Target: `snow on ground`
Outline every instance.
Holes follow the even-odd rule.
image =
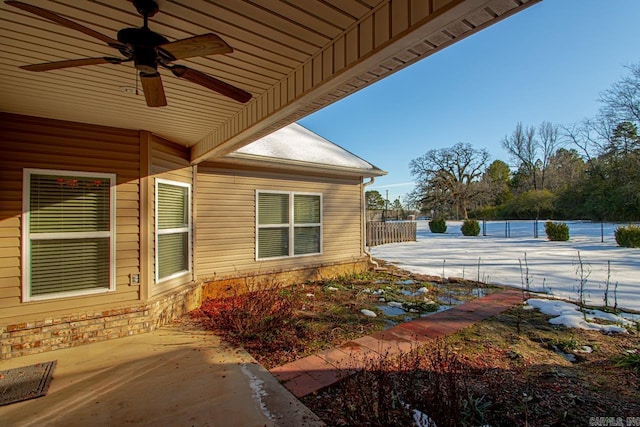
[[[434,234],[428,230],[428,221],[418,221],[417,242],[412,242],[383,245],[371,248],[373,256],[387,261],[412,272],[440,276],[452,276],[517,287],[522,287],[521,264],[524,271],[528,267],[530,291],[543,292],[574,301],[578,299],[579,269],[578,252],[582,259],[585,279],[585,300],[588,305],[602,306],[608,271],[607,263],[610,262],[610,274],[609,305],[613,307],[616,296],[618,308],[640,311],[640,248],[622,248],[617,245],[613,236],[616,224],[603,224],[604,242],[601,242],[601,227],[600,223],[578,222],[568,222],[571,239],[567,242],[551,242],[546,239],[543,220],[539,222],[539,238],[534,238],[534,221],[510,221],[507,227],[504,222],[487,222],[487,236],[467,237],[460,233],[460,222],[448,222],[448,229],[446,234]],[[504,237],[507,232],[512,237]],[[615,284],[618,290],[614,293]]]
[[[545,314],[552,316],[557,316],[550,319],[549,323],[556,325],[563,325],[569,328],[576,328],[588,330],[599,330],[605,332],[612,332],[623,333],[627,331],[622,325],[634,326],[635,323],[623,317],[597,310],[585,310],[585,313],[580,312],[577,305],[563,301],[544,299],[532,298],[527,300],[527,304]],[[606,320],[617,323],[617,325],[606,325],[590,322],[587,320],[599,319]]]

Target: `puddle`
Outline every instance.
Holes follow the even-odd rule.
[[[485,297],[487,294],[487,289],[485,288],[475,288],[471,290],[471,295],[475,296],[479,298]]]
[[[463,304],[465,301],[464,301],[448,296],[444,295],[446,296],[438,296],[437,300],[441,303],[446,304],[452,306]]]
[[[387,316],[392,317],[398,316],[406,314],[406,311],[399,307],[392,306],[386,305],[379,305],[375,307],[377,308],[384,313],[383,314]]]
[[[573,363],[575,363],[577,359],[575,355],[570,353],[565,353],[558,348],[558,347],[554,345],[553,348],[554,352],[559,355],[563,357],[566,361]]]
[[[429,292],[427,288],[423,287],[414,292],[410,290],[404,289],[398,289],[400,290],[396,291],[404,296],[411,297],[419,297],[425,295]]]
[[[449,294],[454,295],[473,296],[471,297],[479,298],[483,297],[489,294],[488,289],[486,288],[473,288],[471,289],[464,289],[460,290],[454,289],[449,289],[447,290]]]
[[[454,307],[455,306],[449,305],[444,305],[444,304],[438,306],[436,311],[428,312],[424,312],[420,314],[420,317],[426,317],[434,314],[437,313],[448,310]]]

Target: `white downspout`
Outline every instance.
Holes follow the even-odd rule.
[[[362,238],[363,250],[364,254],[368,257],[368,261],[372,264],[375,265],[375,269],[380,269],[379,265],[372,257],[371,253],[367,250],[366,241],[366,227],[367,215],[365,189],[367,186],[371,185],[375,182],[375,178],[371,177],[369,182],[363,182],[362,189],[362,222]]]

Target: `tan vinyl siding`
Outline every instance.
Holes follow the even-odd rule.
[[[189,164],[189,149],[156,136],[151,136],[151,173],[154,180],[151,184],[150,190],[151,194],[150,200],[152,205],[150,210],[151,228],[155,231],[155,179],[160,179],[180,182],[190,184],[192,193],[191,200],[194,200],[193,171],[194,167]],[[156,294],[175,287],[193,280],[193,255],[192,258],[191,273],[180,277],[156,284],[155,283],[155,239],[152,237],[150,244],[151,262],[153,267],[151,276],[153,283],[151,286],[151,295]],[[192,238],[192,248],[193,246],[193,236]]]
[[[129,274],[139,272],[139,132],[119,129],[5,114],[0,114],[0,183],[0,277],[0,323],[15,321],[25,321],[64,314],[75,310],[98,311],[139,300],[139,286],[129,286]],[[116,292],[25,303],[21,302],[21,242],[22,178],[24,168],[50,169],[100,173],[115,173],[117,178],[116,199]]]
[[[250,273],[260,273],[357,260],[362,258],[361,209],[361,181],[357,178],[344,178],[294,175],[268,171],[229,169],[213,163],[203,163],[198,166],[198,195],[197,212],[198,244],[196,254],[198,277],[204,279],[215,277],[219,278]],[[255,216],[256,190],[267,190],[289,192],[321,193],[323,201],[322,254],[259,261],[255,261]]]

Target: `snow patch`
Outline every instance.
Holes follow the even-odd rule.
[[[412,409],[414,423],[416,427],[437,427],[436,422],[426,414],[416,409]]]
[[[530,299],[525,303],[537,309],[544,314],[552,316],[559,316],[567,314],[571,314],[579,310],[578,306],[574,304],[563,301],[556,300],[542,299]]]
[[[366,309],[362,309],[360,310],[362,314],[368,317],[377,317],[376,313],[370,310]]]
[[[604,325],[587,321],[577,305],[563,301],[531,298],[527,302],[527,304],[537,309],[544,314],[555,316],[548,321],[552,324],[564,326],[568,328],[575,328],[587,330],[598,330],[609,333],[623,333],[627,332],[623,326],[613,325]],[[625,324],[629,325],[633,323],[620,316],[598,310],[586,310],[586,318],[589,320],[600,319],[619,323],[621,325]]]
[[[263,381],[257,377],[247,368],[247,364],[241,364],[241,370],[249,380],[249,385],[258,404],[264,415],[269,419],[273,421],[275,420],[275,418],[268,409],[264,403],[263,398],[267,396],[267,392],[263,389],[264,381]]]

